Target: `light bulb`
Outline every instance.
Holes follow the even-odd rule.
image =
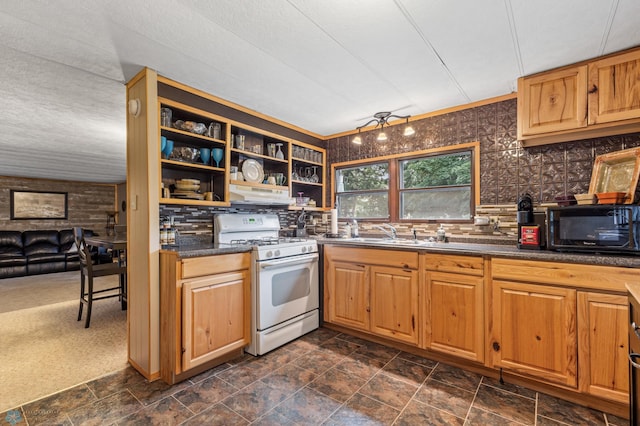
[[[382,131],[378,134],[377,139],[377,141],[386,141],[387,139],[387,135]]]
[[[415,134],[415,131],[409,124],[404,130],[403,136],[411,136]]]
[[[357,135],[353,138],[352,143],[353,143],[357,145],[361,145],[362,143],[361,137],[358,135]]]

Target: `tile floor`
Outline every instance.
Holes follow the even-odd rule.
[[[347,335],[321,328],[258,359],[248,355],[217,367],[178,385],[169,386],[160,381],[149,383],[132,368],[127,369],[0,414],[0,424],[29,425],[47,424],[75,425],[94,424],[125,425],[163,424],[210,425],[422,425],[624,425],[629,423],[624,419],[576,405],[521,387],[507,384],[501,385],[496,380]]]

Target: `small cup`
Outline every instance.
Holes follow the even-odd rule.
[[[242,172],[237,172],[236,175],[236,180],[240,181],[244,181],[244,177]]]
[[[244,150],[245,148],[245,136],[243,135],[236,135],[235,138],[235,148],[240,150]]]
[[[267,184],[272,185],[276,185],[276,177],[274,176],[269,176],[267,179]]]
[[[286,183],[286,179],[283,173],[276,173],[275,178],[276,184],[279,186],[281,186],[285,184]]]
[[[213,201],[213,192],[205,192],[204,195],[205,200],[208,201]]]
[[[171,127],[172,117],[172,110],[169,108],[165,107],[161,108],[161,125],[165,127]]]

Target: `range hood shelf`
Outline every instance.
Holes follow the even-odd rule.
[[[290,196],[289,186],[281,186],[247,182],[243,181],[230,181],[229,188],[230,204],[244,204],[267,205],[279,205],[286,206],[295,205],[295,200]]]

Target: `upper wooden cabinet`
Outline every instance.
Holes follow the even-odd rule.
[[[640,50],[599,60],[589,64],[589,125],[634,119],[640,117]]]
[[[587,127],[587,66],[579,66],[572,68],[550,72],[532,77],[518,79],[518,138],[521,139],[526,136]]]
[[[632,50],[521,78],[518,81],[518,138],[527,146],[628,133],[640,131],[640,49]]]

